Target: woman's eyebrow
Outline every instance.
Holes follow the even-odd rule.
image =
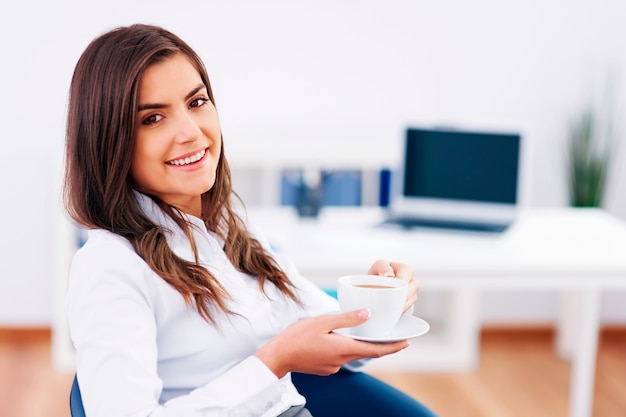
[[[159,109],[166,108],[170,105],[159,103],[148,103],[144,104],[140,104],[138,107],[138,112],[150,109]],[[192,97],[196,94],[201,90],[205,88],[206,88],[205,85],[201,83],[194,88],[186,95],[185,100],[187,100]]]
[[[142,104],[138,106],[138,112],[140,112],[144,110],[153,109],[160,109],[168,107],[168,105],[167,104],[155,103],[149,103],[145,104]]]
[[[186,100],[190,98],[196,94],[201,90],[205,88],[205,85],[201,83],[201,84],[198,85],[192,90],[190,92],[185,98]]]

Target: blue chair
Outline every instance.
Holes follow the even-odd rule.
[[[342,417],[351,416],[372,417],[397,417],[401,416],[422,417],[438,417],[433,412],[417,401],[383,382],[365,373],[342,371],[327,377],[296,373],[292,373],[292,379],[297,388],[307,399],[306,407],[314,417]],[[70,405],[71,417],[85,417],[82,400],[77,379],[75,376],[70,393]],[[346,401],[346,398],[354,398],[356,401]]]
[[[82,399],[76,376],[75,375],[72,385],[70,393],[70,407],[71,417],[85,417],[84,407],[83,406]]]

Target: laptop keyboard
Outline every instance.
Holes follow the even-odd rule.
[[[384,224],[392,224],[400,226],[407,229],[424,227],[425,228],[431,228],[468,231],[494,233],[502,233],[511,225],[507,223],[493,223],[451,220],[447,220],[427,218],[405,217],[395,217],[385,221]]]

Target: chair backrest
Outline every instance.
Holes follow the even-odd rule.
[[[70,409],[71,417],[85,417],[85,414],[82,401],[80,390],[76,376],[75,375],[71,389],[70,396]]]

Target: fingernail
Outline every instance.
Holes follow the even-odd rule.
[[[358,311],[357,316],[359,319],[366,320],[370,318],[371,313],[370,309],[363,309]]]
[[[395,277],[395,273],[391,272],[388,272],[384,274],[384,277],[388,277],[393,278]]]

